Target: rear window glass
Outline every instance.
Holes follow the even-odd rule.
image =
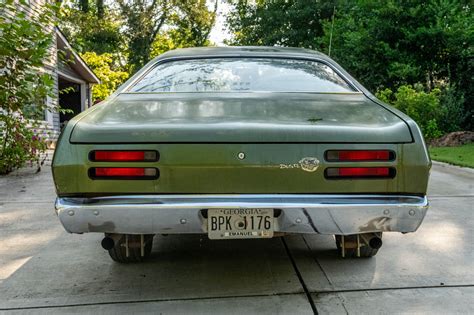
[[[289,59],[263,58],[226,58],[210,59],[195,59],[166,62],[155,67],[139,80],[135,85],[130,88],[129,92],[254,92],[314,92],[327,93],[356,92],[351,86],[327,65],[316,61]]]

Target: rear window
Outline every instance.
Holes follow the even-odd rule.
[[[195,59],[165,62],[156,66],[138,81],[135,85],[130,88],[129,92],[257,92],[302,92],[327,93],[356,92],[351,86],[327,65],[316,61],[289,59],[263,58],[210,58],[208,59]]]

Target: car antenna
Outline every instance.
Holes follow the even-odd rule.
[[[331,54],[332,41],[333,31],[334,24],[335,12],[335,7],[337,6],[334,6],[333,9],[332,21],[331,26],[330,38],[329,47],[328,55],[330,58]]]

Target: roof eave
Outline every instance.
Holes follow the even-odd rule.
[[[100,84],[100,80],[79,55],[75,51],[71,46],[66,38],[59,28],[55,27],[55,31],[57,38],[57,43],[58,49],[65,51],[68,59],[69,59],[68,64],[87,82],[93,84]]]

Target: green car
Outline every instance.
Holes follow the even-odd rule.
[[[341,257],[369,257],[375,255],[382,244],[382,232],[415,232],[420,225],[428,208],[426,194],[431,162],[420,130],[412,119],[378,100],[329,57],[315,51],[293,48],[259,47],[183,48],[168,52],[154,59],[119,88],[112,96],[69,121],[58,142],[53,161],[53,174],[57,193],[56,212],[65,229],[70,233],[105,232],[102,244],[113,260],[120,262],[140,261],[150,255],[154,234],[206,234],[213,240],[259,238],[267,238],[297,233],[334,235]]]

